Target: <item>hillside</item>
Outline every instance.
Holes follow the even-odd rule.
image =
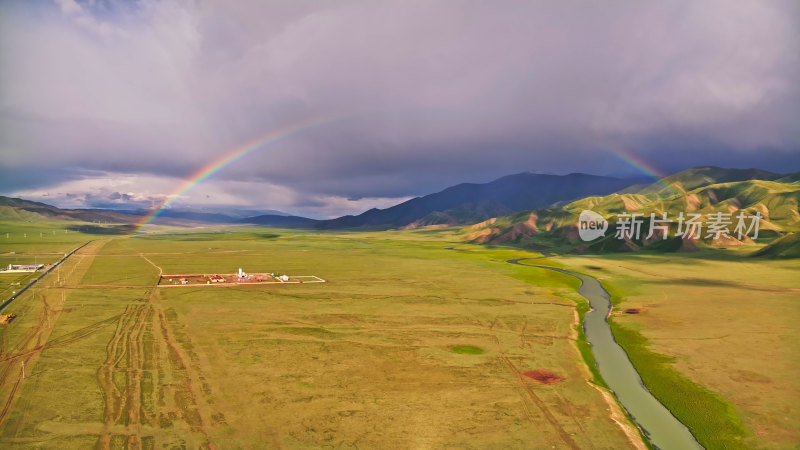
[[[267,214],[238,220],[241,223],[252,224],[275,227],[282,228],[312,228],[322,221],[298,216]]]
[[[345,216],[319,223],[318,227],[328,229],[351,228],[385,228],[411,226],[442,225],[472,223],[502,214],[545,207],[557,202],[570,201],[590,195],[604,195],[618,191],[641,181],[637,179],[624,179],[575,173],[563,176],[525,173],[503,177],[485,184],[463,183],[433,194],[415,198],[386,209],[372,209],[357,216]]]
[[[49,219],[64,220],[72,220],[97,223],[129,223],[137,221],[141,216],[132,213],[94,209],[62,209],[42,203],[16,198],[0,196],[0,220],[45,220]]]
[[[712,166],[704,166],[685,170],[670,176],[665,177],[655,183],[642,189],[639,193],[643,194],[658,193],[664,195],[670,195],[684,193],[705,186],[722,183],[755,180],[773,181],[785,176],[758,169],[728,169]]]
[[[402,227],[404,229],[412,229],[436,226],[455,226],[453,225],[476,223],[485,220],[489,218],[507,215],[514,213],[515,211],[499,202],[491,200],[472,203],[466,203],[457,207],[443,211],[436,211],[428,215]]]
[[[777,239],[753,254],[756,257],[762,257],[778,259],[781,258],[800,258],[800,233],[794,232]]]
[[[757,212],[762,215],[759,238],[770,240],[789,232],[800,231],[800,183],[783,181],[792,179],[792,175],[787,176],[756,170],[731,170],[715,168],[696,168],[679,173],[634,192],[587,197],[570,203],[559,208],[538,209],[492,219],[464,229],[464,239],[472,242],[497,244],[510,243],[539,249],[546,248],[582,252],[634,251],[643,248],[664,251],[693,250],[705,245],[728,246],[748,243],[734,239],[686,241],[672,237],[662,241],[659,235],[648,241],[645,237],[649,228],[649,219],[651,212],[659,216],[665,212],[674,220],[681,213],[700,213],[706,221],[708,214],[719,212],[730,213],[734,216],[741,210],[750,215]],[[577,225],[582,210],[593,210],[611,222],[605,236],[589,243],[580,240]],[[637,213],[644,215],[643,232],[639,239],[618,239],[613,236],[618,214]],[[672,223],[668,237],[677,233],[677,225]],[[769,178],[764,180],[753,177]]]
[[[16,198],[12,198],[0,196],[0,220],[19,221],[52,220],[70,220],[97,223],[135,223],[150,212],[143,210],[72,209],[63,209],[43,203]],[[245,223],[253,223],[274,226],[311,226],[317,222],[311,219],[289,216],[279,211],[272,211],[268,214],[244,219],[242,214],[246,212],[254,213],[258,211],[241,211],[233,210],[222,212],[213,212],[188,208],[186,209],[170,209],[163,211],[159,214],[158,223],[163,223],[175,225],[190,225],[194,223],[222,224]]]

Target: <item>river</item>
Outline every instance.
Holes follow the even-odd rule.
[[[595,361],[602,377],[619,401],[655,447],[666,450],[675,449],[698,449],[702,448],[685,425],[676,419],[667,408],[658,401],[643,384],[641,378],[624,351],[616,342],[607,320],[611,307],[609,296],[598,280],[586,275],[555,267],[527,264],[521,262],[537,258],[522,258],[506,261],[513,264],[556,271],[581,279],[581,284],[578,293],[589,301],[592,310],[584,315],[583,326],[586,337],[591,346]]]

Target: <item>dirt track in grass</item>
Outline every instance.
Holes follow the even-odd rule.
[[[20,390],[26,379],[30,377],[39,354],[50,345],[68,343],[70,338],[48,343],[48,339],[53,329],[52,325],[57,321],[62,310],[66,296],[56,279],[62,276],[51,273],[39,285],[39,289],[31,289],[24,298],[39,307],[35,318],[21,339],[7,347],[4,339],[0,348],[0,393],[3,406],[0,412],[0,428],[5,425],[12,407],[18,399]],[[92,242],[77,252],[68,267],[64,282],[68,286],[72,285],[91,265],[93,257],[87,255],[100,250],[106,241]]]

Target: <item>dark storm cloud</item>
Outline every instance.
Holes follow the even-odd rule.
[[[0,193],[7,192],[13,192],[38,187],[47,187],[74,180],[82,179],[87,176],[98,175],[90,171],[48,167],[46,165],[38,166],[8,167],[4,164],[0,164]],[[5,158],[5,152],[2,157]]]
[[[0,185],[7,193],[15,183],[48,184],[61,167],[184,178],[229,150],[273,130],[333,115],[340,118],[253,153],[217,174],[216,181],[262,182],[281,187],[275,195],[300,208],[330,202],[329,195],[347,198],[417,196],[462,181],[482,181],[519,171],[620,173],[632,170],[611,152],[619,148],[669,172],[695,165],[752,166],[781,171],[798,170],[800,98],[798,3],[789,1],[739,2],[715,1],[611,2],[451,1],[307,2],[145,0],[137,3],[56,1],[52,4],[7,1],[0,6],[0,146],[3,175],[25,173]]]

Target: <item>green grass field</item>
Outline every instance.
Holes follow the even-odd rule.
[[[235,227],[228,230],[177,230],[141,237],[72,234],[50,248],[56,253],[96,240],[66,261],[58,281],[51,273],[34,292],[28,292],[7,308],[20,317],[0,330],[2,353],[0,357],[0,446],[50,448],[195,448],[329,447],[392,448],[490,447],[495,448],[624,448],[642,444],[608,393],[597,386],[578,349],[576,281],[560,274],[505,264],[507,259],[538,255],[521,251],[452,243],[450,232],[316,233]],[[329,283],[274,286],[155,288],[160,273],[233,273],[240,267],[248,271],[321,276]],[[0,253],[46,252],[28,241],[0,242]],[[544,368],[566,379],[546,386],[520,374]]]
[[[589,309],[574,278],[550,271],[505,264],[507,259],[539,256],[522,250],[462,244],[453,229],[351,233],[325,233],[240,227],[215,230],[168,229],[141,237],[63,233],[63,224],[0,223],[0,255],[5,263],[54,262],[83,243],[92,242],[3,311],[18,314],[17,320],[0,329],[0,446],[25,448],[288,447],[558,447],[643,448],[636,431],[607,392],[577,321]],[[800,398],[796,261],[750,258],[748,248],[672,255],[642,254],[555,257],[536,261],[582,271],[601,279],[615,302],[611,328],[652,392],[684,422],[706,448],[794,448],[800,440],[798,402]],[[322,276],[326,284],[156,288],[160,273],[234,273],[240,266],[247,271]],[[542,385],[520,374],[537,368],[552,371],[566,380],[552,385]],[[30,274],[0,276],[5,298]]]
[[[23,222],[6,222],[0,221],[0,268],[4,268],[11,264],[48,264],[56,262],[69,252],[78,247],[93,237],[67,230],[69,223]],[[0,299],[8,298],[16,291],[38,275],[31,273],[0,273]]]

